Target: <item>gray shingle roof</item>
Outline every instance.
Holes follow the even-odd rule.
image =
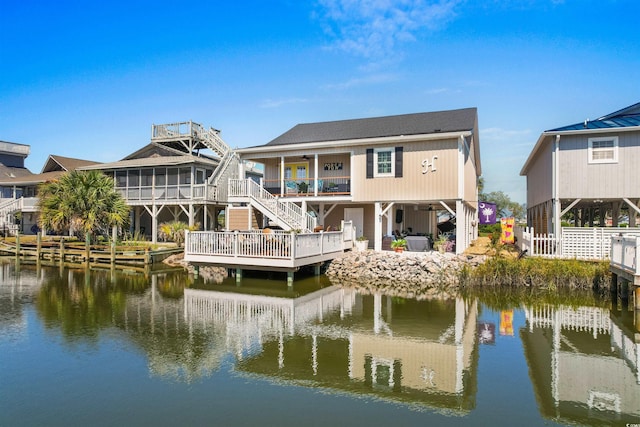
[[[50,172],[55,171],[72,171],[81,167],[99,164],[99,162],[74,158],[72,158],[56,155],[50,155],[45,164],[41,172],[42,173]]]
[[[296,125],[288,131],[266,144],[266,146],[273,146],[325,141],[334,141],[354,139],[384,137],[452,132],[473,130],[476,122],[477,108],[466,108],[453,110],[379,117],[336,121],[301,124]]]
[[[215,167],[219,163],[206,158],[186,155],[184,156],[161,156],[123,160],[109,163],[105,163],[88,166],[80,167],[79,170],[108,170],[141,167],[168,166],[174,166],[195,163],[201,163]]]

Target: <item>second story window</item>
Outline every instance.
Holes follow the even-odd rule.
[[[588,163],[618,163],[618,137],[598,137],[596,138],[589,138],[588,143]]]
[[[394,149],[390,148],[381,148],[374,150],[374,158],[375,170],[374,176],[378,177],[385,176],[394,176]]]

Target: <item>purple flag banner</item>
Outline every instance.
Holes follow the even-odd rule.
[[[479,208],[478,217],[480,225],[495,224],[496,222],[496,204],[485,202],[479,202]]]

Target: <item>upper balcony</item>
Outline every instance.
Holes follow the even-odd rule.
[[[351,196],[351,180],[349,176],[331,176],[329,177],[319,177],[318,179],[308,178],[279,180],[281,179],[262,179],[262,185],[266,190],[274,196],[285,197],[301,197],[324,196]]]
[[[155,188],[151,186],[127,187],[116,187],[116,191],[124,198],[128,205],[142,205],[154,202],[171,203],[179,204],[190,200],[205,201],[220,201],[223,196],[217,186],[208,184],[195,184],[191,185],[169,185]]]

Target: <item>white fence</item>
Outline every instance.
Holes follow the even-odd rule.
[[[611,255],[611,241],[614,236],[627,235],[640,235],[640,228],[604,228],[592,227],[588,228],[572,227],[563,227],[560,236],[552,234],[536,234],[533,228],[525,227],[515,227],[515,234],[518,246],[522,251],[526,250],[528,256],[537,256],[549,258],[557,258],[595,260],[609,259]]]
[[[640,276],[640,264],[638,261],[638,257],[640,253],[640,237],[627,235],[629,236],[619,236],[613,238],[611,256],[611,266],[622,270],[634,276]]]

